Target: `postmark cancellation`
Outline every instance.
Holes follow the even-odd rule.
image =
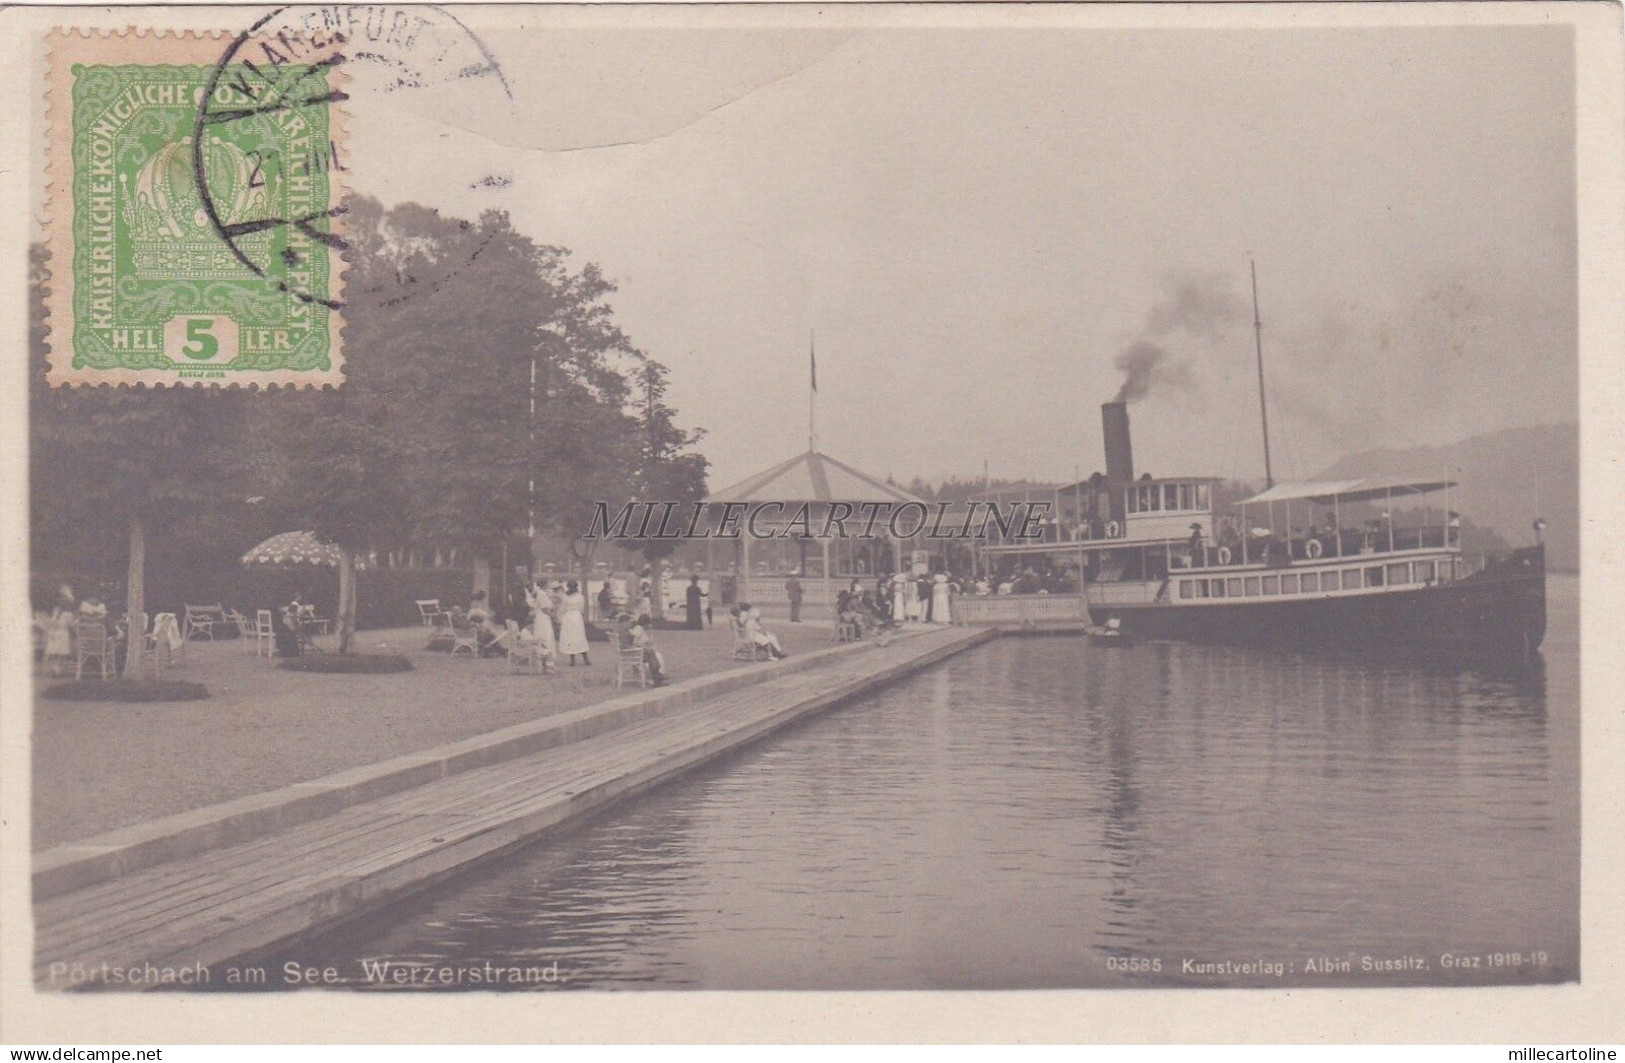
[[[46,235],[51,275],[47,306],[50,352],[49,380],[53,385],[252,386],[322,386],[342,383],[342,197],[343,155],[341,35],[264,38],[255,26],[241,33],[185,34],[54,32],[49,36]]]

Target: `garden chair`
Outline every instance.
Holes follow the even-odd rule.
[[[210,641],[214,640],[213,625],[225,623],[227,618],[223,606],[219,604],[203,606],[197,606],[186,604],[183,608],[182,632],[184,638],[189,640],[198,635],[206,636]]]
[[[509,619],[506,623],[506,631],[505,642],[507,650],[510,673],[515,674],[527,671],[531,674],[544,674],[547,669],[547,655],[543,646],[538,640],[526,638],[515,620]]]
[[[245,654],[255,652],[254,639],[256,632],[255,624],[248,616],[241,612],[233,609],[225,612],[225,620],[236,627],[242,650]]]
[[[728,620],[733,642],[732,656],[737,659],[741,659],[753,661],[770,659],[770,654],[766,647],[758,645],[748,637],[742,623],[730,615]]]
[[[861,641],[862,637],[861,624],[837,616],[835,622],[837,642],[842,643]]]
[[[253,648],[256,656],[262,654],[268,658],[275,656],[275,632],[272,611],[268,609],[257,609],[253,631]]]
[[[441,610],[439,599],[416,600],[422,626],[433,628],[437,625],[439,617],[445,615]]]
[[[185,660],[187,640],[182,635],[182,630],[176,615],[171,612],[161,612],[154,617],[152,637],[159,642],[165,650],[167,663],[174,665]]]
[[[453,643],[450,654],[455,657],[458,652],[466,650],[472,659],[478,659],[479,655],[478,627],[472,623],[464,621],[460,624],[454,620],[451,627]]]
[[[636,678],[639,687],[648,686],[651,680],[648,664],[642,646],[634,645],[623,645],[618,647],[616,678],[616,686],[621,688],[629,678]]]
[[[152,678],[162,678],[164,665],[170,657],[167,644],[158,638],[156,629],[149,630],[147,613],[138,614],[127,635],[127,653],[135,652],[138,656],[138,673],[145,677],[150,666]]]
[[[114,655],[114,643],[108,632],[106,625],[101,623],[78,623],[75,628],[75,679],[82,679],[86,662],[92,659],[96,660],[103,680],[110,678],[116,666]]]
[[[314,605],[304,605],[300,607],[299,620],[302,628],[308,627],[314,630],[318,634],[325,635],[329,633],[330,620],[317,616]]]

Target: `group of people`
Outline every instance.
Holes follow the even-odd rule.
[[[58,674],[74,654],[74,630],[78,623],[106,623],[108,619],[108,607],[100,598],[92,594],[78,601],[71,587],[63,583],[51,607],[36,612],[34,623],[41,634],[40,647],[42,662],[52,674]]]
[[[539,644],[548,668],[560,657],[569,656],[569,666],[575,667],[579,658],[582,665],[590,665],[590,651],[585,623],[586,599],[577,581],[555,581],[549,586],[534,578],[524,592],[528,615],[526,624],[520,628],[520,637],[533,639]]]
[[[836,596],[835,610],[838,622],[863,636],[875,631],[885,635],[906,623],[948,624],[952,622],[953,599],[964,592],[964,588],[945,571],[932,574],[899,573],[881,576],[870,591],[858,578]]]

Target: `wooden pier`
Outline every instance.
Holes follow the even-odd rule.
[[[578,711],[581,719],[550,725],[548,721],[410,757],[395,765],[289,788],[284,819],[272,814],[278,795],[255,798],[253,810],[199,810],[167,828],[139,830],[121,843],[81,844],[39,856],[35,875],[36,981],[43,988],[150,988],[168,971],[196,971],[321,926],[356,916],[512,847],[523,845],[808,715],[998,636],[996,630],[955,627],[912,633],[885,647],[864,643],[706,678]],[[327,805],[311,805],[311,792],[325,793]]]

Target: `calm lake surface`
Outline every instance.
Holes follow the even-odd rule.
[[[1544,667],[1507,674],[1397,666],[1169,642],[1105,649],[1074,638],[1003,638],[779,734],[544,843],[336,932],[255,958],[278,976],[284,962],[337,967],[347,987],[385,988],[362,962],[415,968],[556,965],[559,979],[537,988],[1016,988],[1185,985],[1264,986],[1557,982],[1579,977],[1578,580],[1553,576]],[[1446,956],[1477,958],[1477,966],[1447,966]]]

